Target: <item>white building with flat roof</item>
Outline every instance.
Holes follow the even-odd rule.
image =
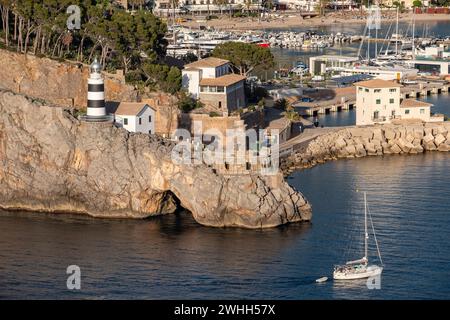
[[[355,83],[356,89],[356,125],[372,125],[378,123],[389,123],[395,119],[417,119],[426,122],[432,122],[443,121],[443,116],[432,116],[431,111],[431,104],[411,99],[401,99],[401,90],[402,85],[396,82],[377,79]]]
[[[353,67],[354,64],[359,61],[359,57],[352,57],[337,55],[322,55],[310,57],[309,64],[310,73],[314,75],[323,74],[331,70],[338,71]]]
[[[413,68],[408,68],[397,66],[399,67],[386,67],[368,66],[363,65],[359,66],[344,68],[340,71],[342,75],[347,75],[364,74],[372,76],[375,78],[385,80],[399,80],[410,77],[416,77],[418,73],[418,70]]]
[[[155,0],[154,2],[155,4],[153,10],[154,13],[160,15],[172,15],[174,10],[176,14],[181,13],[193,12],[198,13],[218,13],[220,12],[225,13],[230,10],[234,11],[238,10],[242,10],[242,8],[247,8],[246,0],[229,0],[228,3],[220,4],[213,0],[181,0],[177,2],[177,6],[175,9],[172,7],[174,3],[172,0]],[[251,0],[250,9],[253,10],[257,9],[258,7],[259,0]]]

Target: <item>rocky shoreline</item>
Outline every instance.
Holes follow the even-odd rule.
[[[325,134],[317,137],[309,142],[307,146],[293,153],[279,162],[285,177],[294,171],[312,167],[330,160],[346,158],[356,158],[370,156],[392,154],[415,154],[427,151],[441,151],[445,152],[450,151],[450,122],[444,122],[440,123],[426,123],[390,124],[361,127],[354,127],[346,128]]]
[[[302,194],[288,185],[281,174],[275,176],[247,175],[224,176],[205,165],[183,165],[174,163],[170,155],[175,143],[152,135],[130,133],[109,123],[91,123],[81,122],[68,110],[7,91],[0,91],[0,209],[23,210],[58,213],[62,212],[86,214],[96,217],[109,218],[142,218],[174,212],[179,206],[189,210],[197,222],[205,226],[257,228],[273,227],[292,222],[307,221],[311,219],[311,207]]]

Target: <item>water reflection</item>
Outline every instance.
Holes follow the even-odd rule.
[[[195,299],[202,298],[233,299],[245,298],[314,299],[320,298],[331,299],[377,298],[388,299],[450,298],[450,245],[448,238],[450,223],[447,175],[450,169],[447,153],[427,153],[423,155],[404,156],[368,157],[361,159],[335,161],[293,174],[289,182],[304,193],[313,205],[313,222],[265,230],[223,229],[202,227],[196,223],[189,214],[183,213],[144,220],[103,220],[77,216],[18,213],[0,213],[0,298],[117,298],[166,299],[183,298]],[[381,290],[368,290],[364,282],[337,283],[330,280],[323,284],[314,283],[316,279],[326,275],[331,279],[333,266],[351,259],[360,258],[363,251],[363,196],[355,190],[366,190],[385,266],[381,280]],[[74,292],[66,290],[66,267],[72,263],[82,268],[82,291]],[[375,246],[370,242],[371,258],[375,258]]]

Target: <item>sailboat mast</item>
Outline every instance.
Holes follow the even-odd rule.
[[[398,55],[398,27],[399,12],[399,8],[397,5],[396,16],[396,37],[395,41],[396,45],[396,55]]]
[[[413,17],[412,34],[412,56],[414,60],[415,58],[415,9],[414,7],[413,13]]]
[[[364,257],[368,260],[368,239],[367,222],[367,205],[366,192],[364,192],[364,201],[365,219],[365,253]]]

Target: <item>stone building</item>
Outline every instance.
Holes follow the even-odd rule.
[[[244,86],[246,77],[231,73],[230,61],[213,57],[209,57],[186,65],[182,72],[182,85],[189,93],[193,97],[200,100],[204,104],[212,107],[224,115],[228,115],[232,111],[245,107],[246,103]]]

